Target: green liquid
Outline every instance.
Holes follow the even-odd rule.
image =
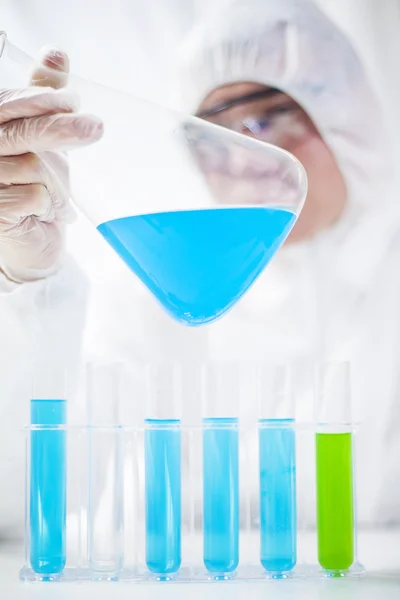
[[[352,433],[317,433],[316,438],[317,494],[318,561],[325,570],[340,571],[348,569],[354,561],[354,522],[353,499],[352,450]]]

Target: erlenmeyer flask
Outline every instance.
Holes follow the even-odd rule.
[[[72,199],[118,254],[176,320],[188,325],[209,323],[225,314],[247,291],[285,240],[299,215],[306,196],[307,182],[303,167],[292,155],[275,147],[190,116],[186,116],[132,96],[71,75],[68,86],[79,93],[82,111],[97,114],[104,122],[104,137],[94,145],[70,153]],[[2,85],[24,85],[33,60],[9,42],[4,34],[0,39]]]

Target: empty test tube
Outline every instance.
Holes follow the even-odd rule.
[[[110,579],[117,577],[122,568],[124,558],[123,543],[123,440],[120,415],[121,403],[122,363],[103,364],[90,363],[87,367],[87,391],[89,436],[89,487],[88,534],[89,566],[95,578]]]
[[[208,571],[216,576],[222,576],[235,572],[239,562],[239,431],[238,414],[240,389],[237,364],[216,364],[209,364],[204,368],[203,403],[203,524],[204,532],[204,564]]]
[[[59,365],[48,364],[35,366],[31,404],[30,408],[31,418],[30,449],[30,484],[29,519],[30,561],[33,571],[41,575],[50,576],[60,574],[64,569],[66,562],[66,439],[67,403],[65,399],[65,369]]]
[[[294,408],[288,368],[283,366],[272,367],[260,365],[257,373],[259,396],[259,454],[260,476],[260,560],[265,570],[276,576],[282,576],[293,569],[296,564],[297,555],[296,542],[297,538],[296,509],[296,456],[294,422]]]
[[[147,376],[147,387],[145,433],[145,501],[146,523],[146,563],[149,571],[162,577],[171,576],[179,570],[181,563],[181,426],[180,417],[181,395],[181,375],[177,365],[149,365]]]
[[[316,383],[316,415],[318,426],[316,437],[317,516],[318,550],[318,561],[323,568],[334,573],[345,571],[354,563],[354,521],[352,435],[351,427],[350,372],[348,363],[334,362],[321,365],[317,372]]]

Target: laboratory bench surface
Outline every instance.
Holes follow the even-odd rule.
[[[20,548],[12,544],[0,543],[0,600],[67,600],[75,600],[96,598],[96,600],[142,599],[151,600],[168,599],[181,600],[207,598],[207,600],[234,600],[238,599],[253,600],[263,599],[274,600],[337,600],[400,600],[400,529],[388,531],[360,532],[358,545],[360,557],[368,573],[360,579],[325,580],[327,579],[253,582],[240,582],[197,584],[170,584],[82,583],[56,583],[28,584],[19,582],[18,576],[23,554]],[[253,542],[258,543],[256,534]]]

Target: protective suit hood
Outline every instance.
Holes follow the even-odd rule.
[[[201,102],[211,91],[223,85],[241,81],[256,82],[281,89],[292,97],[306,110],[334,155],[345,179],[348,192],[348,205],[340,221],[329,231],[322,232],[321,236],[326,242],[332,239],[336,247],[337,257],[336,266],[337,274],[351,285],[363,288],[376,270],[394,235],[399,230],[400,212],[396,194],[397,184],[391,162],[391,147],[386,133],[382,111],[369,81],[361,60],[346,37],[311,0],[230,0],[190,34],[182,49],[183,61],[181,80],[181,95],[185,109],[195,112]]]
[[[349,200],[342,215],[335,225],[304,242],[283,247],[254,286],[232,312],[209,330],[209,344],[211,357],[289,363],[293,366],[296,401],[296,419],[312,420],[314,403],[312,384],[315,363],[326,360],[347,360],[351,361],[353,418],[364,423],[358,438],[362,448],[357,459],[357,476],[360,483],[358,515],[361,522],[383,522],[397,518],[399,493],[392,483],[399,470],[397,457],[387,469],[388,457],[399,456],[398,375],[399,306],[400,286],[397,267],[400,253],[400,218],[397,177],[391,163],[393,152],[390,145],[383,113],[361,60],[344,34],[309,0],[231,0],[190,34],[184,47],[181,86],[184,109],[195,113],[204,98],[215,88],[235,82],[254,82],[282,89],[306,110],[333,154],[346,182]],[[310,494],[306,493],[299,501],[299,513],[311,524],[313,518]],[[308,471],[300,473],[307,483],[303,489],[312,490],[314,476]]]

